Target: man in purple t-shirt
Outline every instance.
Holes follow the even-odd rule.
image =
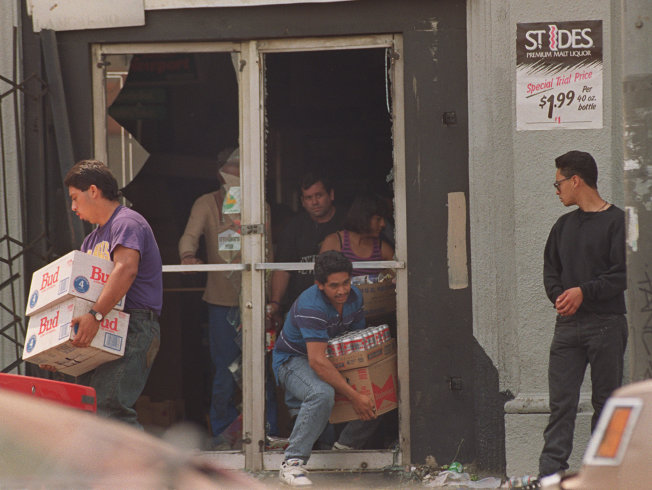
[[[96,388],[98,413],[138,426],[137,415],[133,407],[143,390],[160,344],[160,327],[158,321],[162,306],[162,263],[159,250],[151,228],[145,219],[135,211],[120,205],[117,181],[102,161],[84,160],[75,164],[66,175],[64,183],[68,188],[72,203],[72,210],[81,219],[99,226],[85,238],[81,247],[82,251],[114,262],[114,267],[99,297],[88,313],[72,319],[72,323],[79,326],[72,343],[79,347],[87,347],[97,333],[102,320],[126,293],[125,310],[130,316],[124,357],[104,364],[78,378],[79,382]]]

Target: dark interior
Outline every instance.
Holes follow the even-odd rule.
[[[316,169],[326,173],[334,183],[337,206],[346,207],[358,192],[371,191],[393,198],[392,165],[391,101],[389,97],[391,81],[387,75],[387,54],[384,49],[369,49],[265,54],[265,110],[266,200],[270,207],[274,238],[279,236],[287,219],[300,210],[298,180],[303,173]],[[238,84],[230,53],[166,53],[133,56],[124,87],[109,109],[109,114],[133,135],[150,154],[146,164],[124,191],[133,208],[145,216],[153,228],[165,264],[179,264],[177,245],[194,200],[201,195],[217,189],[217,160],[238,145]],[[211,367],[206,338],[207,321],[206,308],[201,298],[205,274],[165,273],[164,278],[164,307],[161,321],[162,345],[144,393],[154,401],[172,400],[182,404],[185,419],[207,430],[211,386]],[[396,411],[390,413],[382,433],[370,443],[372,447],[389,447],[397,438]],[[287,417],[280,402],[278,436],[288,436]]]

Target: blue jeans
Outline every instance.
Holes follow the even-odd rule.
[[[591,365],[592,397],[592,404],[594,411],[591,423],[591,430],[595,428],[602,409],[607,399],[615,389],[621,385],[624,365],[624,356],[628,335],[627,324],[624,314],[602,314],[584,313],[566,317],[558,316],[550,350],[549,377],[550,419],[544,433],[544,446],[539,462],[539,472],[541,476],[568,469],[567,461],[572,451],[574,428],[581,387],[587,364]]]
[[[286,399],[300,401],[300,407],[289,441],[289,445],[285,452],[285,459],[298,458],[307,462],[311,454],[313,446],[327,426],[329,417],[333,408],[335,391],[332,386],[319,378],[309,364],[307,357],[299,356],[292,356],[278,368],[277,376],[280,383],[286,391]],[[357,420],[348,423],[343,430],[338,440],[343,444],[356,448],[361,448],[366,440],[375,431],[380,419],[370,421],[366,422]]]
[[[231,363],[237,359],[241,352],[240,347],[235,343],[236,329],[241,321],[238,306],[231,307],[208,304],[209,322],[209,344],[211,359],[214,366],[210,412],[210,422],[213,435],[218,436],[238,417],[239,413],[233,401],[233,396],[236,384],[232,374],[228,368]]]
[[[298,458],[307,462],[311,454],[313,446],[328,423],[328,419],[334,404],[335,391],[331,385],[321,380],[309,365],[307,357],[299,356],[292,356],[278,368],[277,376],[280,383],[293,397],[301,401],[301,405],[285,453],[285,459]]]
[[[335,428],[332,424],[328,423],[313,446],[313,448],[321,450],[330,450],[335,442]],[[284,396],[287,409],[291,418],[295,419],[295,424],[301,405],[301,400],[295,397],[289,390],[285,390]]]
[[[132,425],[142,428],[138,422],[136,412],[133,407],[144,388],[152,366],[160,345],[160,327],[157,319],[152,318],[150,310],[131,310],[124,356],[119,359],[103,364],[93,370],[78,377],[78,382],[92,387],[96,390],[98,414],[108,417],[115,418]]]
[[[266,434],[270,436],[278,436],[278,414],[276,396],[276,385],[271,365],[272,352],[266,354],[265,390],[265,403],[266,425]]]

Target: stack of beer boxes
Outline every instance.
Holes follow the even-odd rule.
[[[124,307],[124,297],[102,320],[98,332],[89,347],[81,348],[73,346],[71,341],[76,332],[76,325],[71,324],[72,318],[88,313],[95,303],[114,266],[112,261],[106,260],[78,251],[73,251],[35,272],[32,278],[26,314],[29,318],[23,355],[23,360],[36,364],[44,364],[54,366],[59,371],[73,376],[77,376],[93,369],[101,364],[118,358],[124,355],[129,318],[128,314],[122,311]]]
[[[380,415],[398,407],[398,393],[396,343],[395,339],[386,339],[388,340],[373,347],[349,353],[329,356],[331,362],[355,390],[370,397],[376,409],[376,415]],[[336,393],[334,406],[328,422],[335,424],[359,419],[351,402],[343,395]]]

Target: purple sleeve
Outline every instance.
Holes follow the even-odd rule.
[[[119,245],[135,250],[142,254],[144,249],[145,237],[145,231],[140,223],[136,220],[130,217],[125,217],[117,216],[115,219],[111,228],[110,251],[112,258],[115,248]]]
[[[80,248],[80,251],[87,253],[91,247],[89,246],[90,234],[84,238],[84,239]]]

